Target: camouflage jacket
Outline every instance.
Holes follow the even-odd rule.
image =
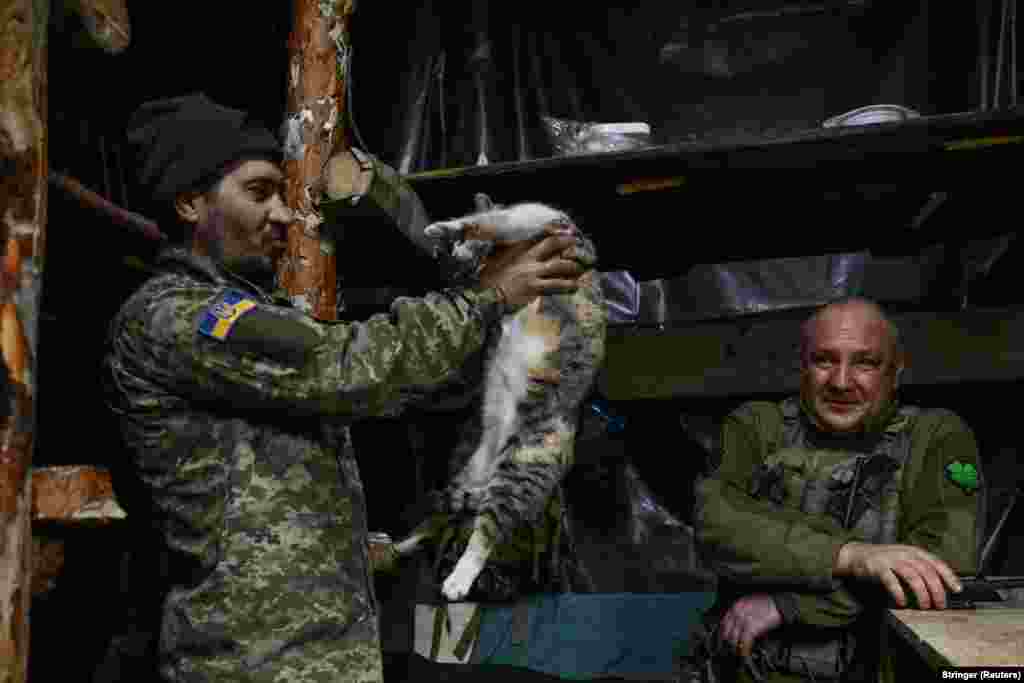
[[[972,432],[960,418],[947,410],[894,409],[881,432],[852,445],[816,431],[794,398],[781,403],[749,402],[728,416],[723,427],[722,462],[715,475],[699,484],[697,538],[710,564],[722,580],[720,607],[726,610],[733,600],[746,592],[771,592],[783,618],[783,632],[822,634],[852,628],[867,608],[871,594],[881,598],[881,589],[870,594],[833,576],[832,570],[839,548],[848,541],[908,543],[922,547],[943,558],[960,574],[974,573],[981,515],[980,494],[957,483],[949,474],[951,467],[971,465],[980,472],[977,446]],[[779,489],[803,499],[783,506],[772,492],[758,491],[756,479],[766,471],[766,464],[786,458],[784,449],[806,450],[808,468],[817,461],[823,468],[831,453],[849,452],[855,460],[880,449],[880,442],[894,437],[909,442],[890,481],[899,489],[890,496],[898,505],[887,524],[844,524],[826,509],[828,503],[810,504],[815,473],[802,467],[786,468],[778,484]],[[797,443],[786,443],[786,415],[801,422]],[[862,520],[888,514],[882,509],[863,515]],[[806,510],[810,508],[823,508],[817,515]],[[841,456],[832,465],[845,462]],[[846,502],[852,494],[841,496]]]
[[[369,569],[365,499],[346,425],[366,416],[394,415],[457,377],[468,358],[481,351],[486,328],[500,317],[500,306],[493,291],[451,290],[417,299],[397,299],[389,312],[359,323],[324,323],[275,302],[245,282],[231,278],[208,261],[175,250],[161,258],[162,271],[132,295],[112,322],[107,369],[110,405],[120,419],[133,470],[147,492],[151,526],[166,553],[166,597],[162,610],[159,650],[161,677],[173,682],[282,681],[381,682],[378,613]]]

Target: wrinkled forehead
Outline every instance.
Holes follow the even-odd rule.
[[[889,322],[873,307],[856,304],[827,307],[808,322],[806,331],[808,351],[829,349],[855,351],[867,351],[881,353],[888,355],[893,351],[894,339]]]

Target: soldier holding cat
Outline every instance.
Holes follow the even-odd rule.
[[[389,313],[352,323],[327,323],[312,319],[271,294],[275,263],[292,217],[282,198],[281,150],[273,135],[239,111],[220,106],[200,94],[143,104],[129,123],[129,139],[140,153],[140,183],[184,229],[181,241],[168,247],[158,260],[159,271],[127,300],[112,323],[106,369],[109,403],[119,417],[130,457],[125,468],[141,490],[142,507],[130,511],[162,559],[154,564],[153,589],[163,593],[159,617],[159,676],[166,681],[303,681],[380,682],[382,673],[377,606],[368,557],[365,499],[347,427],[365,417],[394,414],[449,381],[480,381],[459,376],[467,359],[481,350],[489,325],[541,295],[576,291],[582,266],[559,256],[575,243],[573,236],[555,235],[490,267],[475,287],[456,287],[418,299],[397,299]]]

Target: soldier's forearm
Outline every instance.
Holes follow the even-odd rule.
[[[825,627],[843,627],[852,624],[863,611],[861,603],[843,586],[829,593],[785,592],[773,594],[773,598],[786,624],[798,624]]]
[[[843,544],[850,540],[853,534],[842,529],[830,518],[775,507],[768,503],[750,499],[730,485],[713,478],[698,486],[698,538],[716,572],[738,583],[774,583],[816,591],[827,591],[836,588],[833,572],[836,555]]]

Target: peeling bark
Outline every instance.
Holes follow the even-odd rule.
[[[31,476],[32,496],[31,515],[33,523],[32,550],[31,596],[35,598],[44,595],[55,588],[62,573],[65,557],[65,542],[68,533],[76,530],[107,527],[128,516],[115,499],[110,471],[105,468],[93,466],[61,466],[55,467],[33,468]]]
[[[345,70],[349,22],[355,7],[355,0],[294,0],[294,26],[289,42],[288,114],[285,123],[285,147],[286,201],[295,213],[295,220],[289,229],[287,250],[278,267],[278,279],[297,307],[321,319],[334,320],[337,316],[337,270],[334,242],[328,235],[321,235],[319,227],[323,220],[318,207],[322,190],[322,171],[332,153],[349,145],[345,132],[339,124],[345,111]]]
[[[4,394],[0,400],[0,683],[24,683],[27,675],[31,561],[31,490],[29,476],[32,455],[34,374],[33,359],[41,278],[47,185],[46,142],[46,66],[47,0],[0,0],[0,171],[0,237],[5,253],[0,281],[0,345]]]
[[[103,526],[127,516],[115,498],[111,475],[106,468],[91,466],[62,466],[58,467],[33,468],[32,483],[33,497],[31,511],[33,520],[66,526]]]
[[[49,537],[45,535],[38,534],[33,536],[33,541],[31,588],[31,595],[35,597],[46,593],[55,588],[56,584],[64,565],[65,551],[65,544],[63,539]]]

